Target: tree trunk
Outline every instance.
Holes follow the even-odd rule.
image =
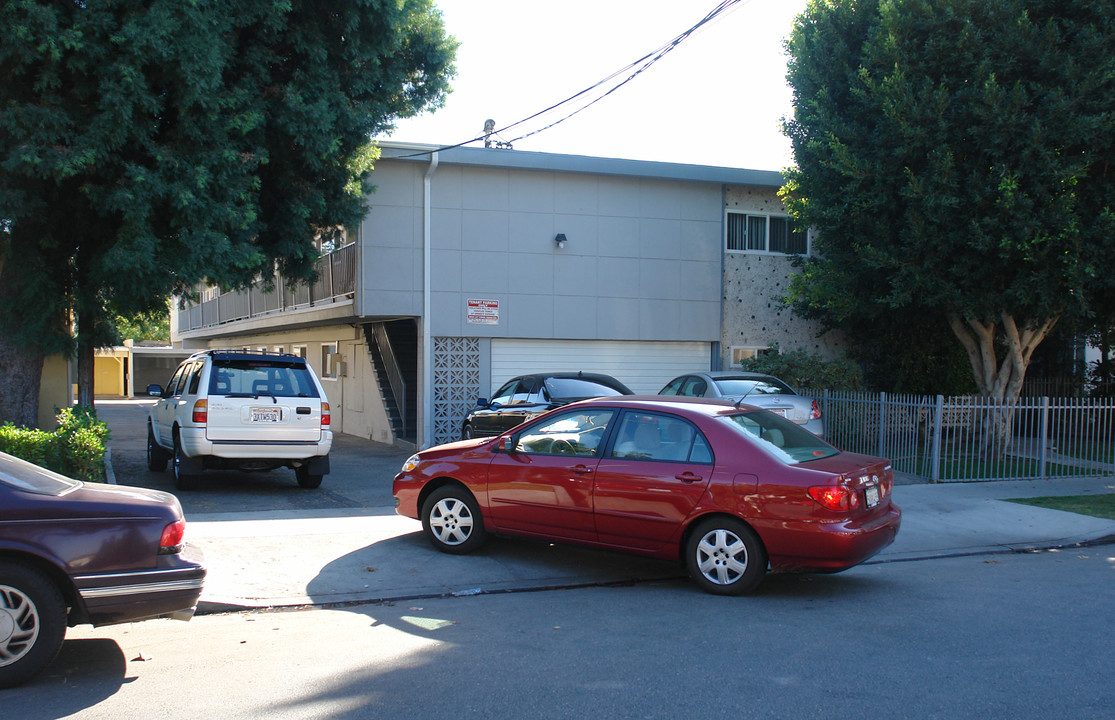
[[[1001,328],[997,328],[996,323],[949,315],[950,327],[966,350],[980,394],[991,401],[982,423],[982,448],[987,458],[1001,458],[1010,448],[1013,439],[1011,429],[1016,406],[1033,352],[1059,320],[1059,316],[1029,321],[1020,332],[1014,317],[1003,311],[1000,315]],[[998,358],[997,349],[1004,345],[1007,351],[1002,359]]]
[[[95,346],[91,339],[93,335],[91,327],[92,323],[87,311],[78,313],[77,374],[77,406],[94,407],[95,351]]]
[[[0,417],[0,423],[10,422],[18,426],[33,428],[37,427],[39,398],[44,358],[42,350],[13,340],[5,334],[0,334]]]

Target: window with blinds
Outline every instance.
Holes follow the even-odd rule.
[[[784,254],[808,254],[808,239],[805,231],[795,229],[789,217],[741,213],[728,211],[726,227],[727,231],[726,246],[727,251],[744,252],[764,252]]]

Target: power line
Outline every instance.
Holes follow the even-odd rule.
[[[429,151],[393,157],[397,159],[425,156],[433,152],[444,151],[464,146],[522,125],[577,101],[626,73],[630,73],[619,82],[560,118],[540,128],[523,134],[507,142],[508,146],[517,141],[545,131],[565,121],[607,97],[645,71],[680,44],[702,28],[735,7],[751,0],[720,0],[722,1],[697,23],[654,50],[588,87],[548,107],[520,120],[488,133],[454,144],[442,146]]]

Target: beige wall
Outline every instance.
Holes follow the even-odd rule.
[[[122,397],[126,395],[125,378],[125,366],[127,358],[126,350],[123,354],[98,354],[94,359],[94,395],[100,397]]]
[[[69,362],[64,356],[56,355],[45,357],[41,378],[37,424],[39,428],[48,431],[52,431],[57,427],[56,416],[56,408],[70,407],[73,402],[73,393]]]

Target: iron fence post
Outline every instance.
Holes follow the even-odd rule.
[[[941,461],[942,431],[944,408],[944,395],[937,395],[934,411],[934,426],[932,444],[931,461],[931,473],[930,477],[931,481],[935,483],[940,482],[941,472]]]
[[[885,448],[885,441],[886,411],[887,407],[886,400],[886,392],[880,392],[880,398],[878,418],[878,449],[877,456],[881,457],[885,457],[884,446]]]
[[[1048,440],[1047,435],[1049,427],[1050,415],[1050,399],[1047,395],[1042,398],[1042,413],[1040,423],[1039,458],[1039,478],[1045,479],[1047,475],[1048,447]]]

